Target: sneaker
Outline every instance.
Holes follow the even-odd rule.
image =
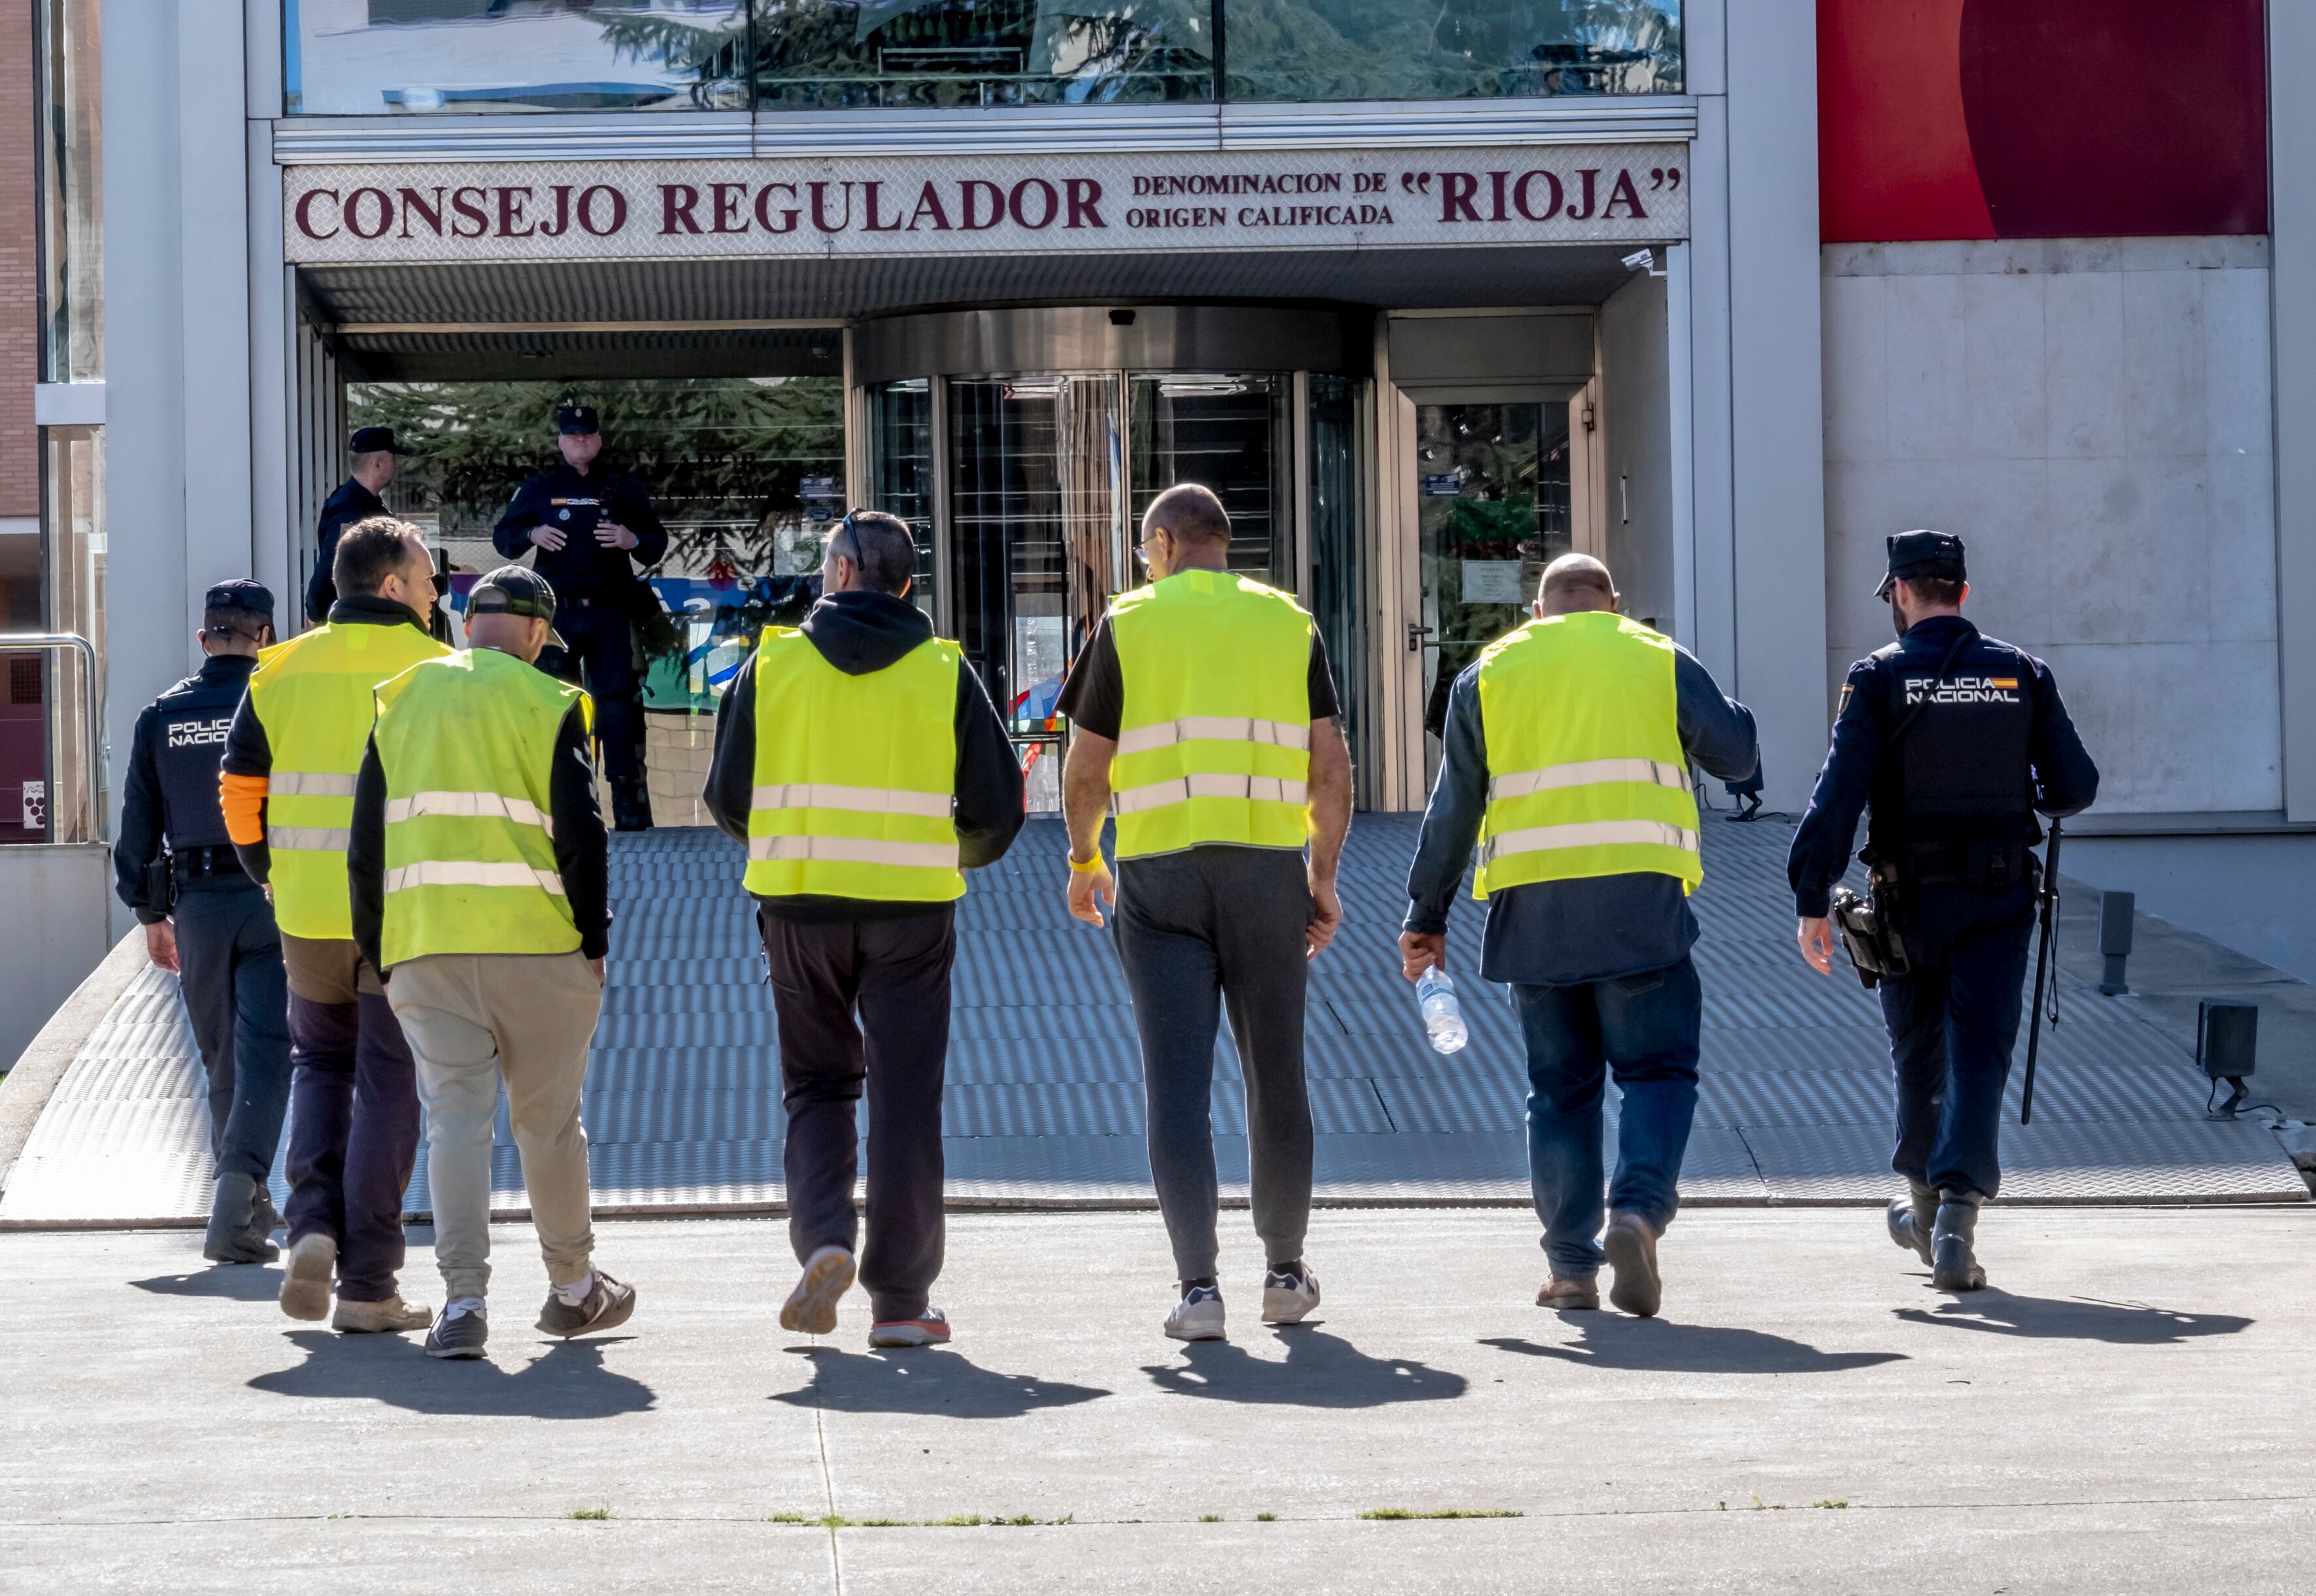
[[[1555,1277],[1549,1277],[1539,1290],[1537,1298],[1537,1306],[1560,1311],[1598,1310],[1600,1301],[1597,1280],[1590,1279],[1577,1280]]]
[[[833,1333],[837,1325],[836,1303],[855,1279],[856,1263],[851,1250],[832,1244],[819,1248],[807,1258],[797,1283],[779,1312],[779,1325],[784,1330],[818,1335]]]
[[[868,1343],[873,1348],[904,1348],[942,1344],[950,1341],[950,1329],[945,1315],[936,1307],[928,1307],[921,1317],[876,1322],[869,1333]]]
[[[297,1237],[291,1244],[278,1299],[282,1311],[294,1320],[320,1321],[328,1315],[337,1248],[335,1238],[318,1231]]]
[[[428,1333],[423,1349],[428,1357],[449,1360],[471,1360],[483,1358],[487,1334],[485,1313],[479,1309],[462,1309],[447,1306]]]
[[[598,1269],[589,1293],[578,1305],[569,1304],[552,1288],[535,1326],[544,1333],[568,1338],[615,1328],[631,1316],[636,1298],[635,1289]]]
[[[405,1302],[398,1295],[379,1301],[356,1301],[340,1297],[331,1322],[333,1330],[349,1333],[399,1333],[428,1327],[432,1313],[426,1305]]]
[[[1275,1324],[1291,1324],[1298,1323],[1319,1306],[1321,1299],[1320,1286],[1314,1275],[1305,1266],[1295,1272],[1270,1271],[1264,1277],[1261,1323]]]
[[[1186,1290],[1164,1320],[1163,1333],[1171,1338],[1185,1342],[1225,1339],[1225,1306],[1218,1288],[1193,1287]]]
[[[1656,1258],[1657,1230],[1637,1213],[1620,1209],[1611,1215],[1602,1241],[1607,1262],[1614,1271],[1609,1300],[1619,1309],[1639,1317],[1653,1316],[1661,1306],[1661,1283]]]

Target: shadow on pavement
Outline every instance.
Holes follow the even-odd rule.
[[[1566,1315],[1579,1328],[1580,1340],[1570,1345],[1546,1345],[1519,1337],[1483,1338],[1482,1344],[1520,1354],[1551,1359],[1583,1367],[1635,1371],[1780,1375],[1836,1373],[1907,1359],[1897,1352],[1825,1352],[1801,1342],[1747,1328],[1688,1324],[1597,1313]]]
[[[2121,1345],[2171,1344],[2203,1337],[2237,1333],[2255,1322],[2241,1315],[2192,1314],[2143,1305],[2082,1298],[2059,1299],[2018,1296],[1989,1288],[1944,1304],[1935,1309],[1897,1309],[1894,1316],[1911,1323],[2014,1336],[2095,1341]]]
[[[182,1274],[163,1275],[129,1282],[137,1288],[158,1294],[194,1297],[208,1297],[247,1302],[273,1301],[278,1298],[283,1275],[278,1266],[217,1265]]]
[[[1307,1406],[1323,1409],[1358,1409],[1406,1402],[1456,1399],[1465,1393],[1469,1383],[1464,1377],[1409,1359],[1368,1357],[1345,1340],[1307,1324],[1274,1333],[1287,1354],[1283,1362],[1259,1359],[1228,1342],[1193,1342],[1182,1346],[1182,1364],[1143,1368],[1154,1385],[1171,1393],[1247,1404]]]
[[[859,1413],[905,1413],[974,1419],[1020,1417],[1039,1409],[1073,1405],[1112,1395],[1109,1390],[984,1369],[955,1351],[936,1348],[900,1349],[861,1354],[824,1347],[798,1350],[813,1362],[814,1378],[810,1386],[774,1395],[769,1399],[801,1407]]]
[[[555,1342],[518,1369],[508,1371],[491,1360],[448,1360],[425,1358],[415,1336],[342,1335],[322,1330],[290,1333],[307,1359],[297,1368],[255,1377],[246,1383],[260,1392],[300,1398],[366,1398],[415,1413],[445,1415],[591,1420],[649,1410],[656,1399],[651,1386],[603,1368],[602,1348],[622,1338]],[[504,1342],[537,1346],[537,1334],[527,1326],[510,1326]]]

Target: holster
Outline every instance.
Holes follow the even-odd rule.
[[[147,864],[144,871],[144,908],[152,913],[165,916],[173,913],[177,898],[177,878],[171,854],[165,851]]]
[[[1863,897],[1846,887],[1837,888],[1831,899],[1832,918],[1856,972],[1866,988],[1874,989],[1884,976],[1903,976],[1911,969],[1900,929],[1903,915],[1902,892],[1897,881],[1877,868],[1870,878],[1869,896]]]

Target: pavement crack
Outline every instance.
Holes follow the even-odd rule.
[[[815,1441],[824,1484],[833,1589],[835,1596],[843,1596],[843,1581],[841,1544],[837,1529],[839,1519],[834,1497],[833,1476],[828,1452],[820,1365],[815,1356],[811,1386],[813,1394]],[[815,1351],[822,1349],[821,1338],[813,1337]]]

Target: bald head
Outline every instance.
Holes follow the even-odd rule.
[[[1535,611],[1540,617],[1585,611],[1615,611],[1619,598],[1608,566],[1589,555],[1571,553],[1553,560],[1544,572]]]

